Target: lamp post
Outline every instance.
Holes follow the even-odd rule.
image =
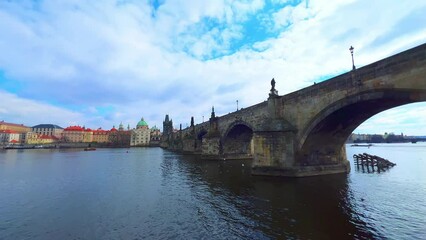
[[[202,117],[203,121],[202,121],[204,124],[204,114]]]
[[[236,100],[237,108],[237,112],[238,110],[238,100]]]
[[[352,70],[355,70],[354,60],[353,53],[354,49],[352,45],[349,49],[351,54],[352,60]]]

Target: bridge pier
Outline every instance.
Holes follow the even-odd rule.
[[[277,131],[273,132],[255,132],[253,138],[254,144],[254,157],[252,167],[252,174],[257,175],[293,177],[301,177],[332,174],[341,173],[346,173],[350,171],[350,164],[346,157],[345,145],[342,147],[340,151],[325,154],[318,152],[314,152],[308,156],[299,156],[299,154],[295,147],[295,134],[290,131]],[[315,158],[315,162],[311,160]]]
[[[221,141],[219,136],[211,136],[209,137],[203,138],[202,143],[202,153],[201,157],[204,159],[219,159],[221,156],[221,149],[222,149],[221,145]]]
[[[256,154],[253,163],[252,174],[257,175],[293,177],[304,177],[322,175],[341,173],[346,173],[350,172],[350,164],[346,157],[346,152],[344,145],[340,151],[326,154],[320,153],[312,153],[310,157],[314,157],[317,161],[313,162],[305,157],[299,157],[297,151],[291,148],[292,146],[288,140],[282,140],[281,142],[273,141],[274,135],[271,135],[265,139],[258,139],[257,142],[263,143],[255,150]],[[283,148],[283,146],[288,146],[287,148]]]
[[[253,150],[254,154],[253,158],[253,169],[257,169],[263,167],[268,168],[272,167],[276,168],[289,167],[294,165],[294,135],[292,132],[276,131],[259,131],[253,133]]]
[[[196,140],[192,139],[183,139],[182,142],[182,149],[183,153],[188,154],[192,154],[196,152]]]

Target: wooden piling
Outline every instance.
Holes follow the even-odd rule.
[[[391,162],[388,160],[375,155],[371,155],[366,153],[361,153],[363,154],[355,154],[353,155],[354,161],[357,167],[358,170],[360,165],[362,167],[362,171],[364,171],[364,165],[368,171],[366,172],[370,172],[370,167],[372,172],[376,172],[374,171],[380,172],[384,171],[389,168],[395,166],[396,164]]]

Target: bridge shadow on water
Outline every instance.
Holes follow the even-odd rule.
[[[217,161],[201,160],[198,156],[184,155],[178,155],[165,151],[162,166],[162,172],[165,179],[178,172],[182,174],[183,181],[188,189],[197,212],[195,221],[201,224],[207,236],[220,239],[226,238],[271,239],[364,239],[383,238],[375,229],[361,220],[362,212],[358,212],[350,186],[349,175],[341,174],[304,178],[284,178],[251,176],[251,160],[239,160]],[[202,230],[197,237],[205,236]]]

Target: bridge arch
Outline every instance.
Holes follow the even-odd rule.
[[[344,98],[328,106],[316,115],[299,135],[299,139],[297,147],[299,151],[296,157],[296,164],[303,165],[322,165],[332,164],[342,161],[338,157],[345,158],[346,154],[344,145],[346,140],[355,129],[365,121],[371,117],[383,111],[406,104],[426,101],[426,91],[414,89],[382,89],[362,92],[358,94]]]
[[[239,120],[229,125],[227,129],[223,135],[221,142],[222,142],[222,149],[223,153],[226,158],[251,158],[253,154],[253,127],[249,124],[243,121]]]
[[[202,128],[201,128],[197,134],[197,140],[201,141],[202,139],[208,132],[206,129]]]
[[[208,132],[203,126],[202,128],[197,131],[196,133],[196,137],[195,144],[194,143],[195,150],[196,152],[200,152],[202,149],[202,141],[205,136]]]

